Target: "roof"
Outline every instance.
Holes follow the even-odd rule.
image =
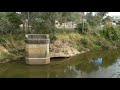
[[[120,16],[114,16],[112,17],[113,21],[120,21]]]

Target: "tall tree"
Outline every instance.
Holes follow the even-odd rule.
[[[96,15],[99,16],[100,19],[103,19],[104,15],[105,17],[108,12],[96,12]]]
[[[6,16],[11,23],[16,27],[14,28],[19,28],[19,25],[23,22],[21,20],[21,16],[15,12],[11,12],[6,15]]]
[[[89,24],[92,28],[95,28],[101,25],[103,21],[104,15],[105,17],[108,12],[96,12],[94,16],[93,17],[93,12],[90,12],[86,14],[86,19]]]
[[[112,22],[112,17],[110,16],[105,17],[102,21],[104,25],[105,24],[111,22]]]
[[[21,16],[15,12],[1,12],[0,15],[0,31],[3,33],[1,34],[5,33],[3,34],[8,33],[14,33],[12,32],[16,33],[18,29],[19,30],[20,29],[19,25],[22,23],[21,20]]]

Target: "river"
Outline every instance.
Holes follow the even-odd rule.
[[[36,65],[38,66],[32,65],[26,65],[24,61],[16,61],[3,64],[0,64],[0,78],[119,78],[120,76],[120,50],[108,50],[106,51],[92,51],[82,54],[77,55],[69,58],[53,59],[51,59],[51,64],[47,65]],[[58,62],[60,63],[55,63]]]

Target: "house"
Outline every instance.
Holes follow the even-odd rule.
[[[57,21],[56,20],[55,25],[57,28],[62,28],[71,29],[75,28],[77,24],[74,22],[69,22],[71,21],[67,22],[61,24]]]
[[[120,16],[112,16],[112,23],[118,25],[120,25]]]

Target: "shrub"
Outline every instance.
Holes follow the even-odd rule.
[[[113,40],[117,40],[120,39],[120,29],[119,31],[120,28],[118,27],[116,27],[110,24],[106,24],[103,28],[102,33],[101,31],[101,35],[107,39],[115,41]]]
[[[16,60],[16,56],[12,54],[3,52],[0,54],[0,63],[5,62],[11,61],[12,60]]]
[[[94,35],[96,37],[100,37],[101,36],[99,31],[96,31],[91,34]]]
[[[25,39],[20,39],[20,37],[23,38],[20,36],[21,37],[18,36],[18,38],[16,38],[13,36],[9,36],[9,38],[3,38],[4,42],[4,43],[1,44],[9,51],[9,53],[13,56],[15,56],[16,60],[18,60],[22,58],[23,57],[25,57],[25,44],[24,40]]]
[[[89,23],[85,22],[84,25],[84,31],[82,33],[83,24],[81,23],[76,26],[75,30],[76,30],[81,34],[85,33],[90,31],[90,28]]]
[[[91,40],[88,38],[84,38],[80,40],[82,41],[81,42],[85,48],[87,48],[91,49],[93,47],[93,43],[92,40]]]

